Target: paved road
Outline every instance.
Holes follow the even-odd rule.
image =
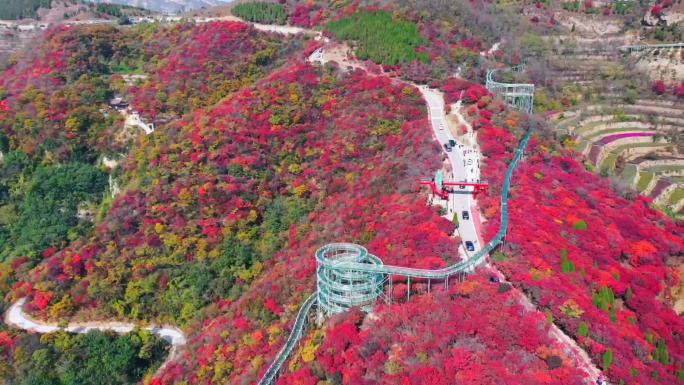
[[[419,88],[428,106],[430,121],[437,139],[444,150],[444,144],[450,140],[455,140],[458,144],[449,152],[445,152],[453,170],[453,175],[445,175],[445,180],[462,181],[476,181],[480,179],[479,154],[476,150],[453,138],[447,126],[443,95],[438,91],[421,85]],[[469,241],[473,242],[474,251],[465,253],[469,256],[482,247],[473,218],[473,207],[472,186],[464,189],[458,189],[456,193],[451,194],[447,205],[448,211],[447,215],[450,220],[455,211],[458,215],[459,225],[458,232],[463,242]],[[470,219],[464,220],[462,214],[464,210],[468,212]]]

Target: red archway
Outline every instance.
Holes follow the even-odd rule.
[[[472,182],[441,182],[441,188],[438,187],[436,182],[432,181],[420,181],[420,185],[426,185],[430,187],[433,197],[436,195],[443,199],[448,199],[448,194],[456,191],[457,190],[447,188],[450,187],[466,187],[473,186],[472,194],[475,200],[479,194],[487,194],[488,190],[488,184],[485,182],[474,183]]]

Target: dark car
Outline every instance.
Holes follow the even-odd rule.
[[[468,211],[462,211],[462,217],[464,220],[468,220],[469,219],[469,215]]]
[[[474,251],[474,246],[473,242],[469,241],[466,241],[465,244],[466,250],[471,252]]]
[[[456,145],[456,141],[452,139],[451,139],[448,141],[450,146],[453,147],[457,146]]]
[[[444,147],[447,152],[451,152],[452,151],[452,147],[447,143],[446,144],[445,142]]]

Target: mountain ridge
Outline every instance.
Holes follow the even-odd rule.
[[[217,6],[230,2],[230,0],[104,0],[91,0],[91,2],[98,3],[109,3],[133,6],[144,8],[153,11],[168,13],[178,13],[198,9]]]

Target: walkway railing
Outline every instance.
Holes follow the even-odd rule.
[[[619,47],[620,51],[628,53],[654,49],[671,49],[684,48],[684,41],[679,43],[662,44],[658,44],[648,45],[649,44],[639,45],[623,46]]]
[[[285,344],[278,353],[275,359],[268,368],[259,382],[258,385],[267,384],[274,384],[278,374],[283,365],[302,336],[304,331],[310,310],[316,302],[316,294],[314,293],[308,297],[299,310],[291,332]]]
[[[483,248],[466,261],[457,263],[446,268],[433,270],[365,263],[348,262],[347,258],[334,259],[326,258],[326,251],[343,244],[333,244],[324,246],[316,252],[317,265],[321,268],[344,275],[350,272],[364,273],[359,276],[396,275],[408,277],[435,279],[446,279],[456,274],[468,274],[484,261],[486,256],[500,244],[506,235],[508,223],[508,200],[512,175],[523,155],[534,128],[533,122],[520,142],[513,159],[508,166],[502,187],[501,204],[501,223],[498,231],[494,238]],[[309,312],[316,301],[317,293],[313,293],[304,303],[299,311],[291,332],[285,344],[278,353],[274,361],[269,367],[257,385],[272,385],[285,362],[304,333]]]

